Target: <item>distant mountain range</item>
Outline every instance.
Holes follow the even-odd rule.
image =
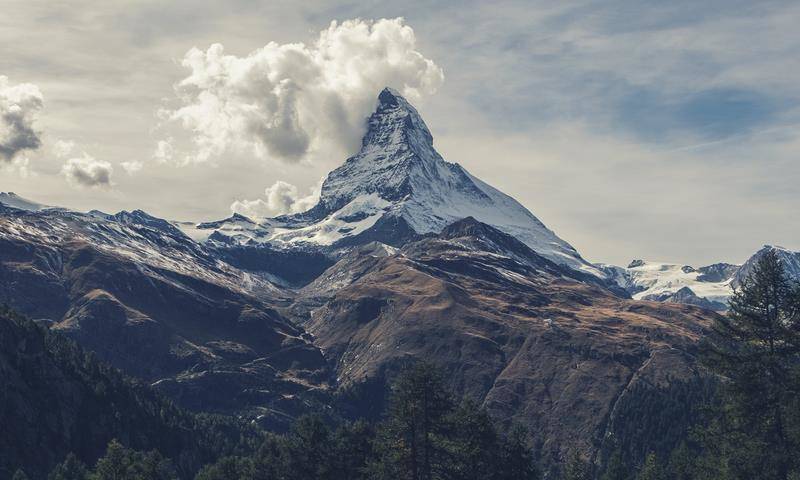
[[[366,416],[379,411],[388,379],[412,359],[425,358],[443,368],[454,390],[481,402],[502,423],[520,422],[530,428],[544,458],[556,461],[576,449],[595,461],[620,441],[638,442],[645,453],[652,438],[619,439],[619,432],[660,420],[627,415],[644,397],[650,403],[704,379],[696,364],[697,343],[736,285],[742,281],[760,252],[742,266],[718,264],[700,268],[636,260],[626,267],[590,263],[518,202],[444,159],[434,150],[432,135],[416,110],[394,90],[381,91],[359,152],[326,177],[318,204],[305,213],[256,220],[239,215],[218,221],[190,224],[157,218],[139,210],[118,213],[80,212],[41,205],[10,193],[0,195],[0,301],[56,332],[69,336],[98,356],[194,411],[234,414],[272,429],[281,429],[303,411],[338,408]],[[671,415],[672,433],[651,446],[664,449],[683,435],[689,418]],[[800,254],[765,246],[779,251],[788,271],[800,279]]]
[[[800,280],[800,252],[794,252],[778,246],[766,245],[754,254],[742,265],[719,263],[697,268],[687,265],[634,260],[626,268],[604,264],[596,265],[604,272],[608,278],[624,289],[636,299],[689,304],[720,311],[727,310],[727,302],[733,292],[748,276],[752,268],[765,253],[771,251],[775,252],[783,265],[789,277]]]

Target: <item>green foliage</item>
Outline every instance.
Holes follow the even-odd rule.
[[[496,474],[495,478],[499,480],[510,480],[514,479],[533,480],[540,478],[539,473],[535,467],[534,456],[528,440],[528,433],[526,429],[519,425],[514,425],[507,436],[502,439],[501,450],[499,465],[496,465]]]
[[[715,418],[701,434],[705,451],[698,463],[698,478],[765,479],[784,480],[800,467],[800,372],[800,287],[788,280],[776,253],[768,252],[757,263],[749,277],[732,297],[728,314],[715,322],[705,358],[705,364],[725,380]]]
[[[6,307],[0,307],[0,361],[11,368],[0,373],[15,384],[0,396],[0,469],[0,478],[10,478],[16,468],[21,467],[34,479],[44,478],[51,470],[54,480],[82,478],[80,463],[92,464],[103,455],[111,439],[118,438],[131,448],[139,450],[156,450],[166,457],[174,459],[178,473],[185,478],[191,477],[201,466],[222,456],[252,450],[262,435],[248,426],[230,418],[210,415],[196,415],[183,411],[145,385],[130,379],[112,367],[99,361],[70,340],[12,312]],[[25,409],[16,407],[23,401]]]
[[[26,473],[23,470],[19,469],[13,475],[11,480],[29,480],[29,478]]]
[[[379,427],[375,445],[375,458],[369,462],[371,478],[422,480],[449,479],[479,480],[490,479],[538,479],[525,430],[513,427],[507,436],[501,436],[486,411],[467,399],[457,404],[450,396],[438,371],[429,364],[419,363],[401,374],[393,387],[388,418]]]
[[[669,458],[671,452],[688,438],[692,426],[704,423],[709,415],[704,406],[708,404],[716,394],[718,383],[715,379],[703,375],[687,379],[669,379],[665,386],[656,386],[641,382],[636,384],[618,401],[616,417],[612,429],[613,433],[612,442],[604,446],[604,454],[614,448],[619,449],[623,461],[626,465],[635,466],[643,463],[649,453],[654,453],[660,458]]]
[[[695,456],[685,441],[683,441],[671,452],[667,466],[667,471],[672,479],[677,480],[692,480],[694,477],[693,473],[694,471]]]
[[[430,365],[420,363],[401,374],[392,390],[390,408],[385,419],[376,427],[362,421],[341,424],[333,428],[319,416],[311,415],[299,418],[290,432],[284,435],[269,435],[254,454],[242,457],[226,457],[200,471],[195,480],[375,480],[379,479],[448,480],[533,480],[538,479],[525,431],[514,427],[507,436],[500,435],[486,411],[471,401],[453,402],[439,373]]]
[[[139,452],[126,448],[116,440],[112,440],[107,447],[106,453],[97,463],[91,476],[91,480],[173,480],[178,477],[174,466],[170,460],[166,459],[157,451],[145,452]]]
[[[435,472],[445,470],[448,458],[444,442],[439,440],[446,436],[448,427],[447,416],[453,407],[453,403],[444,387],[442,378],[432,365],[421,362],[402,372],[393,387],[388,419],[381,427],[376,447],[380,460],[373,464],[373,472],[377,478],[396,479],[432,479]]]
[[[659,464],[658,457],[653,453],[648,454],[642,467],[636,477],[636,480],[667,480],[667,475],[660,463]]]
[[[601,480],[629,480],[631,477],[629,469],[623,459],[621,450],[617,449],[611,455],[605,467]]]
[[[63,462],[59,464],[52,470],[48,476],[48,480],[88,480],[89,473],[85,464],[78,459],[74,454],[70,453]]]
[[[592,480],[591,469],[591,465],[581,457],[578,451],[574,451],[566,465],[562,476],[562,480]]]

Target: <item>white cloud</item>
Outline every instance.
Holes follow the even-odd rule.
[[[59,158],[63,158],[71,154],[75,149],[76,145],[74,141],[68,140],[59,139],[53,144],[52,149],[53,153]]]
[[[9,172],[17,176],[23,180],[36,175],[30,170],[30,160],[28,157],[18,155],[9,162],[0,162],[0,172]]]
[[[39,112],[43,107],[43,97],[38,87],[29,83],[10,85],[6,76],[0,75],[0,161],[11,162],[18,153],[25,150],[37,150],[41,145],[41,140],[33,125],[38,116]]]
[[[143,162],[139,161],[128,161],[120,163],[122,167],[130,176],[142,170],[143,166]]]
[[[317,185],[313,187],[308,195],[301,197],[296,186],[283,181],[277,181],[271,186],[265,189],[265,199],[235,201],[230,208],[233,213],[238,213],[251,218],[262,218],[278,216],[282,214],[303,212],[313,207],[319,200],[323,179]]]
[[[221,44],[211,45],[205,52],[194,47],[185,55],[182,64],[192,72],[176,86],[182,104],[178,109],[162,112],[168,119],[179,123],[193,134],[194,151],[183,162],[204,162],[228,151],[253,152],[258,158],[276,158],[290,163],[308,159],[310,153],[334,147],[351,148],[356,146],[364,126],[364,121],[374,107],[377,95],[384,86],[392,86],[413,100],[434,92],[444,80],[441,68],[417,51],[414,31],[400,18],[374,21],[351,20],[340,23],[334,22],[311,44],[296,43],[282,44],[272,42],[243,57],[226,54]],[[166,158],[173,155],[158,155],[166,146],[159,143],[156,156]]]
[[[111,178],[113,172],[113,168],[109,162],[98,160],[89,155],[84,152],[82,157],[71,158],[66,161],[62,168],[61,173],[66,177],[71,185],[84,187],[109,187],[113,185]]]
[[[173,146],[173,140],[174,139],[170,138],[166,140],[161,140],[157,142],[156,150],[153,155],[154,159],[161,163],[165,163],[170,162],[173,158],[174,147]]]

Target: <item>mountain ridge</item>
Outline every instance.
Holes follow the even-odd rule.
[[[274,247],[336,250],[337,246],[354,244],[352,238],[360,235],[392,244],[398,231],[408,230],[421,235],[438,232],[453,221],[470,216],[512,235],[540,254],[557,263],[601,277],[603,273],[581,257],[573,247],[560,238],[519,202],[470,174],[459,164],[446,162],[433,147],[433,137],[423,119],[412,105],[395,91],[387,88],[379,94],[377,108],[367,121],[367,128],[360,151],[331,172],[322,184],[319,202],[306,212],[248,222],[235,216],[221,221],[200,224],[195,227],[208,231],[210,241],[231,242],[249,245],[263,243]],[[384,227],[389,224],[396,224],[398,230]],[[212,232],[218,235],[211,239]]]

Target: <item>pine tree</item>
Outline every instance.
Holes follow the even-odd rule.
[[[657,456],[653,453],[651,453],[646,456],[645,462],[638,474],[635,480],[667,480],[665,473],[658,461]]]
[[[535,480],[541,477],[534,464],[533,454],[529,445],[528,438],[528,431],[523,427],[519,425],[514,425],[502,442],[502,452],[498,460],[499,464],[496,468],[497,474],[495,478],[498,480]]]
[[[105,456],[98,460],[94,470],[94,477],[98,480],[119,480],[126,479],[130,463],[130,459],[124,446],[115,439],[108,444]]]
[[[29,480],[29,478],[22,469],[17,469],[13,476],[11,480]]]
[[[671,452],[667,469],[672,479],[677,480],[693,480],[693,463],[692,455],[686,442],[682,442]]]
[[[373,453],[372,439],[374,438],[374,428],[363,420],[340,426],[333,435],[333,442],[332,469],[334,478],[340,478],[352,480],[366,479],[366,471],[367,464]]]
[[[211,465],[206,466],[196,475],[195,480],[250,480],[254,478],[249,464],[246,460],[233,457],[226,457],[221,459],[217,462]],[[265,480],[271,477],[264,477]]]
[[[563,480],[591,480],[591,469],[589,463],[583,460],[578,451],[576,449],[572,454],[564,469]]]
[[[305,415],[296,420],[285,444],[286,474],[288,478],[299,479],[313,478],[320,480],[333,479],[333,468],[331,431],[319,415]]]
[[[601,480],[629,480],[630,476],[629,471],[623,460],[621,450],[618,449],[613,452],[608,461],[606,467],[602,476],[601,475]]]
[[[446,415],[452,410],[452,402],[440,374],[432,365],[420,362],[401,373],[394,386],[390,402],[389,417],[380,432],[377,444],[379,459],[371,466],[371,470],[376,478],[420,480],[432,480],[434,472],[442,468],[446,458],[442,444],[439,440],[446,432]]]
[[[61,464],[57,465],[51,472],[48,477],[48,480],[87,480],[88,476],[88,471],[86,467],[75,455],[70,453]]]
[[[774,251],[768,251],[761,257],[749,276],[731,298],[729,313],[715,321],[705,363],[725,379],[724,397],[720,407],[720,417],[712,429],[720,434],[708,440],[707,446],[717,452],[719,464],[731,469],[735,475],[745,478],[777,479],[785,480],[792,469],[798,467],[798,407],[800,351],[800,289],[787,278],[779,258]]]
[[[489,415],[471,400],[464,400],[447,419],[450,426],[444,439],[445,447],[449,459],[445,467],[452,477],[466,480],[481,480],[491,478],[497,469],[497,462],[501,455],[500,441]]]

